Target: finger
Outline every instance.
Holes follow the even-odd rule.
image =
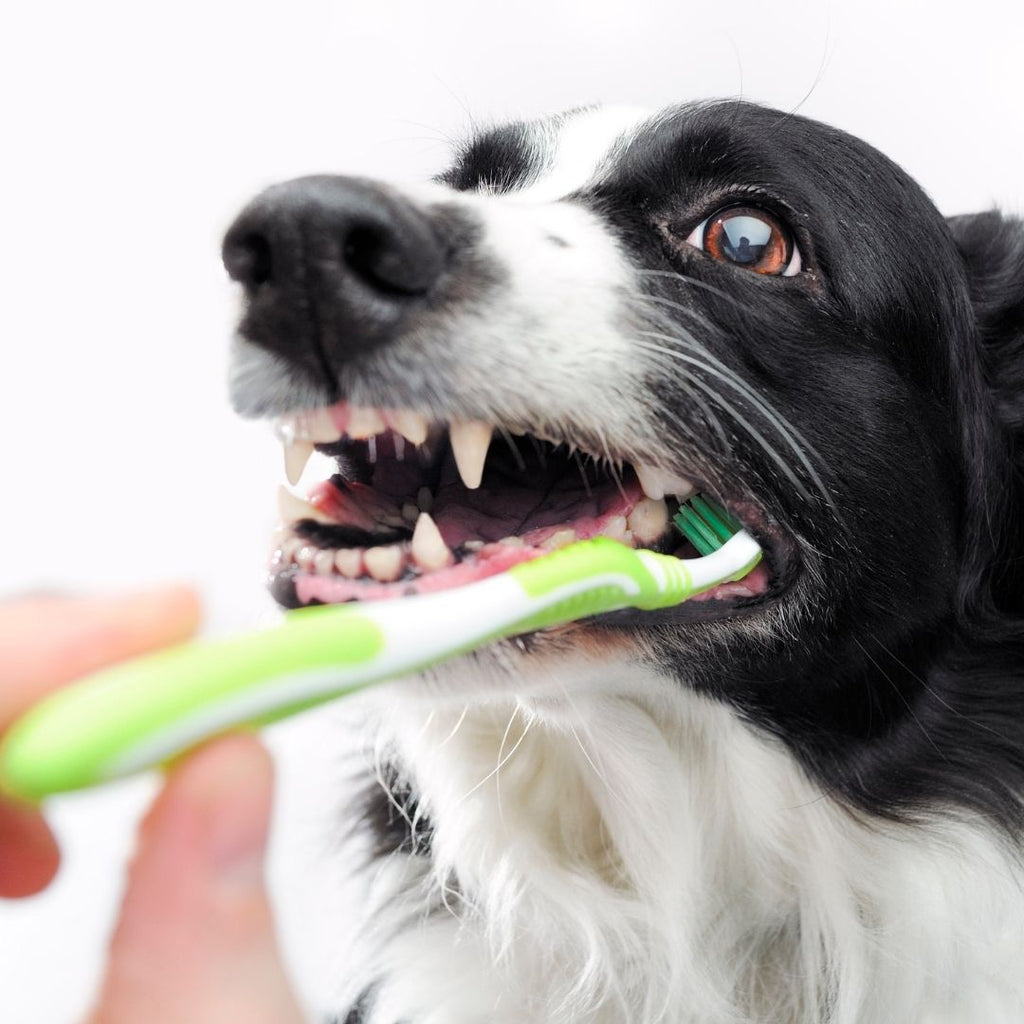
[[[58,871],[60,858],[56,841],[41,815],[29,807],[0,799],[0,897],[13,898],[33,895],[46,887]]]
[[[181,1024],[220,1024],[227,1019],[256,1024],[289,1024],[303,1020],[280,961],[262,871],[271,801],[272,767],[268,755],[254,738],[238,735],[218,739],[192,755],[174,771],[142,827],[121,917],[112,941],[110,962],[92,1024]]]
[[[200,608],[195,593],[187,587],[164,587],[150,591],[109,597],[35,597],[0,606],[0,729],[48,691],[109,663],[144,653],[149,650],[186,639],[197,629]]]

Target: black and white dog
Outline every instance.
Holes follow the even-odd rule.
[[[377,692],[371,713],[377,772],[365,819],[374,836],[367,919],[343,1021],[370,1024],[654,1024],[1021,1024],[1024,1007],[1024,229],[996,212],[945,220],[907,175],[868,145],[823,124],[745,103],[715,101],[650,112],[594,108],[487,131],[472,139],[433,185],[404,189],[362,179],[314,176],[270,188],[244,210],[226,237],[225,263],[246,294],[234,359],[233,402],[244,416],[278,416],[293,478],[316,444],[338,467],[303,499],[285,493],[272,584],[282,604],[388,599],[460,585],[595,532],[687,556],[668,516],[695,487],[717,496],[763,544],[763,568],[670,612],[608,616],[498,644]]]

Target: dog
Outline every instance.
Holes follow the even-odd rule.
[[[592,534],[691,557],[670,516],[696,490],[714,496],[762,545],[764,562],[746,577],[665,612],[618,612],[492,644],[378,691],[365,704],[373,757],[356,831],[367,857],[366,919],[336,1019],[347,1024],[738,1024],[998,1024],[1024,1021],[1024,524],[1024,226],[995,211],[944,219],[908,175],[869,145],[822,123],[745,102],[716,100],[651,111],[595,107],[477,132],[433,183],[409,186],[327,175],[274,185],[243,209],[224,240],[224,262],[245,295],[232,361],[232,403],[243,416],[276,418],[293,479],[315,447],[334,463],[306,497],[285,494],[270,587],[283,606],[397,598],[464,584]]]

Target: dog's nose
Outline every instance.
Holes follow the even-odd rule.
[[[445,268],[445,248],[428,215],[394,190],[369,180],[331,176],[300,178],[266,190],[244,209],[224,237],[223,261],[230,276],[245,286],[248,300],[241,333],[250,340],[301,363],[336,371],[339,365],[394,336],[412,308],[428,295]]]

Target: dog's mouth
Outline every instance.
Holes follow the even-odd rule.
[[[642,464],[614,463],[585,452],[570,442],[493,428],[477,422],[430,423],[423,415],[405,410],[370,409],[343,403],[286,416],[276,421],[290,482],[297,483],[313,449],[333,459],[335,472],[308,487],[303,498],[283,487],[279,495],[282,523],[276,534],[271,559],[271,591],[284,607],[393,599],[438,591],[478,581],[573,542],[602,535],[636,547],[693,559],[699,554],[671,522],[676,509],[698,488],[683,477]],[[769,569],[762,563],[740,580],[719,585],[690,600],[732,606],[756,602],[770,591]]]

